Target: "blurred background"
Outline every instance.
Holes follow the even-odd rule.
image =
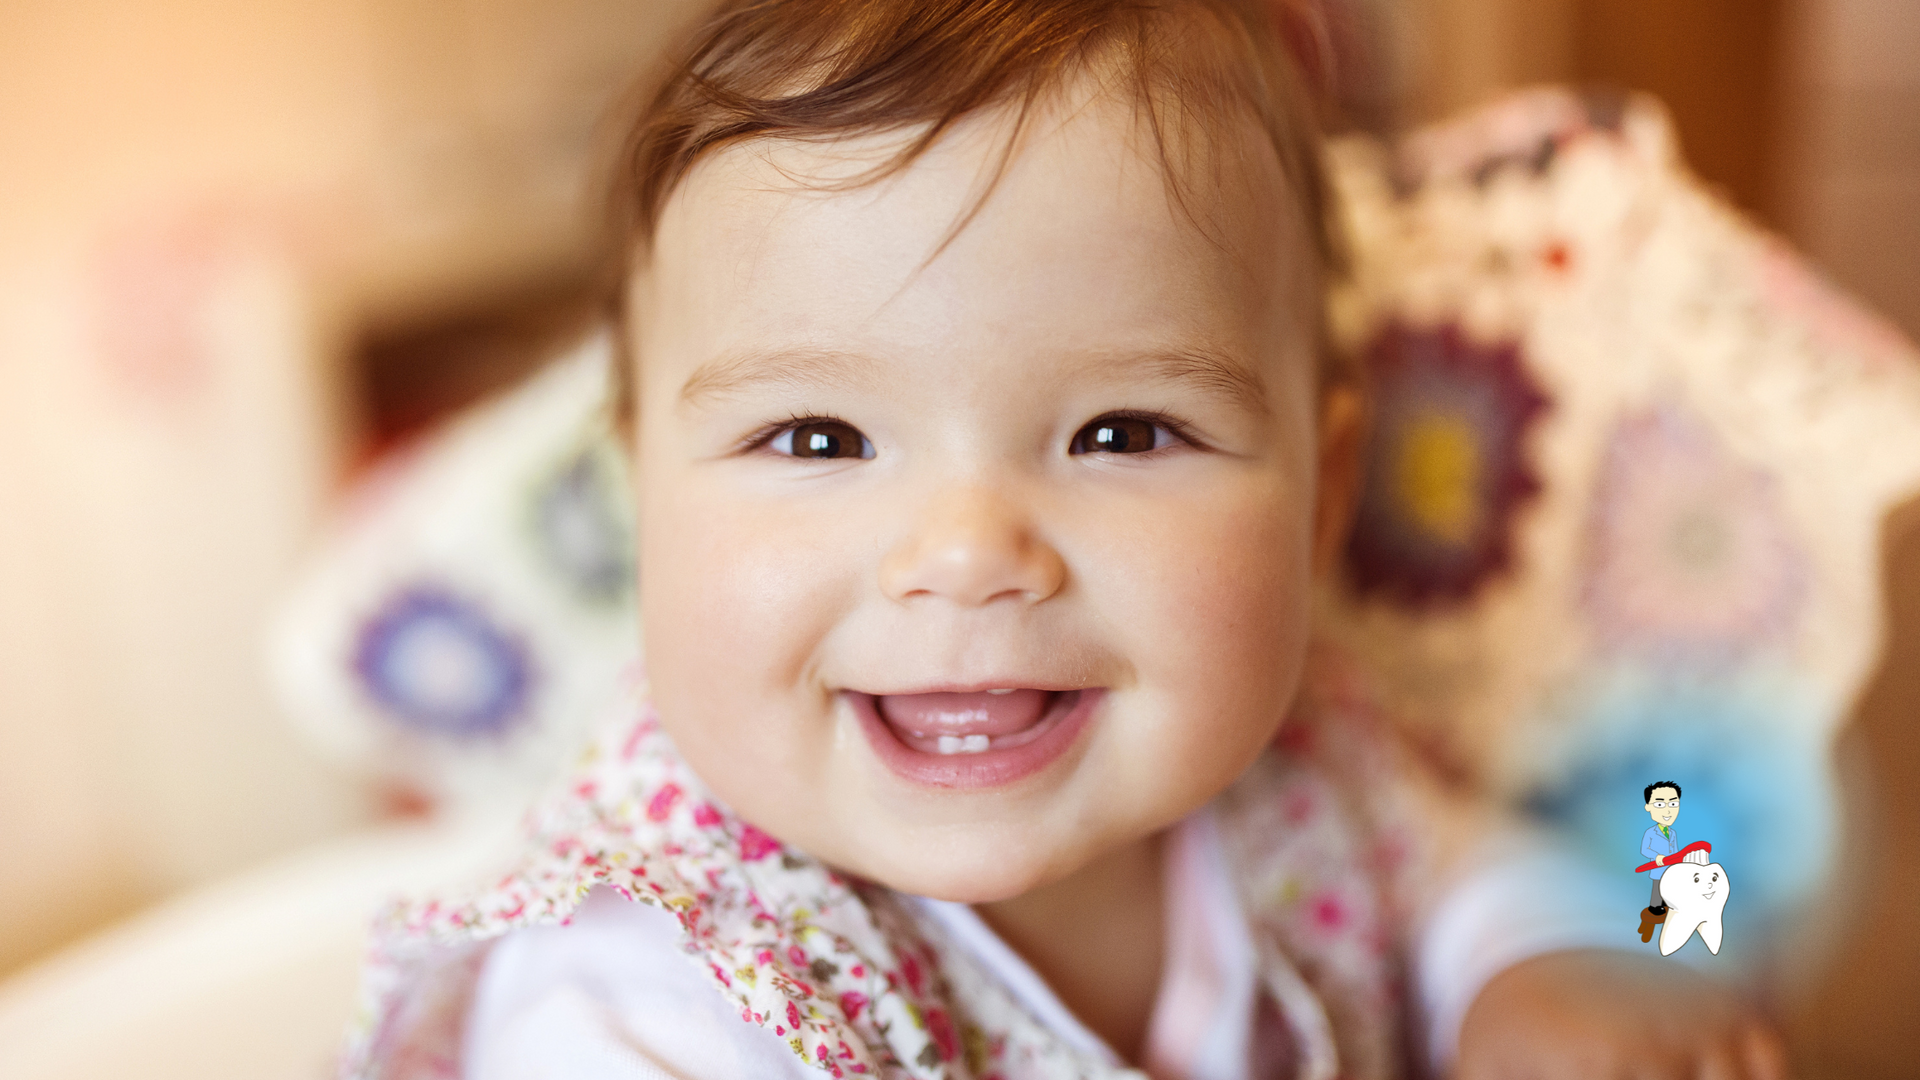
[[[161,899],[408,809],[405,800],[329,770],[278,715],[266,682],[262,633],[320,523],[365,465],[424,425],[524,374],[557,332],[579,320],[595,255],[591,174],[602,115],[695,4],[677,0],[185,0],[139,5],[81,0],[0,2],[0,914],[0,978]],[[1536,81],[1598,83],[1654,92],[1670,107],[1692,168],[1911,335],[1920,333],[1920,10],[1911,0],[1378,0],[1354,8],[1368,55],[1341,70],[1345,124],[1387,130],[1443,116]],[[1849,828],[1879,853],[1876,899],[1845,932],[1839,960],[1789,1020],[1807,1076],[1920,1076],[1920,936],[1910,909],[1920,878],[1920,510],[1909,506],[1886,525],[1887,590],[1896,632],[1841,744],[1853,770]]]

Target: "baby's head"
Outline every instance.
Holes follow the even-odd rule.
[[[661,718],[693,768],[746,820],[842,869],[908,891],[977,903],[1018,895],[1173,823],[1223,790],[1271,739],[1295,695],[1305,647],[1311,575],[1338,533],[1357,409],[1320,364],[1321,281],[1326,268],[1314,134],[1266,4],[1240,0],[762,0],[731,3],[702,29],[689,59],[639,119],[626,164],[631,225],[624,338],[640,506],[640,568],[650,683]]]

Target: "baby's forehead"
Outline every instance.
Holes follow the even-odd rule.
[[[902,167],[888,170],[903,145],[924,134],[917,129],[867,133],[830,140],[747,140],[710,155],[691,170],[667,202],[652,241],[635,266],[637,283],[700,280],[709,288],[750,288],[796,277],[829,295],[835,283],[887,270],[902,289],[923,278],[986,273],[976,286],[1048,272],[1094,274],[1125,265],[1139,278],[1168,279],[1198,305],[1255,296],[1266,306],[1278,296],[1303,313],[1318,307],[1320,269],[1303,210],[1257,128],[1249,123],[1230,133],[1186,136],[1186,144],[1163,146],[1127,100],[1084,82],[1023,114],[1009,107],[969,115]]]
[[[1275,212],[1253,184],[1215,184],[1184,207],[1128,110],[1089,101],[1011,132],[1007,117],[987,117],[956,130],[896,173],[872,180],[861,173],[893,152],[900,133],[818,144],[764,141],[733,147],[694,170],[662,215],[651,262],[633,299],[640,323],[654,323],[651,345],[636,354],[675,354],[682,379],[692,378],[691,365],[734,354],[843,352],[867,357],[1014,354],[1068,373],[1095,371],[1090,359],[1157,354],[1235,358],[1245,367],[1260,366],[1269,341],[1311,325],[1311,253],[1283,232],[1290,215]]]

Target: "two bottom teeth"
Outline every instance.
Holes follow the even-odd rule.
[[[1082,695],[1079,691],[1026,691],[1011,689],[989,689],[984,693],[999,696],[1025,693],[1024,699],[1006,702],[985,701],[971,693],[930,696],[896,703],[879,694],[871,698],[872,715],[891,731],[895,739],[915,753],[944,756],[977,755],[1015,750],[1043,736],[1061,716],[1068,714]]]
[[[990,749],[990,737],[984,733],[964,736],[940,735],[937,741],[937,752],[943,755],[966,754],[975,754],[984,752]]]

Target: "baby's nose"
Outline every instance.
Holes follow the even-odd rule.
[[[969,608],[1007,597],[1036,603],[1057,593],[1065,580],[1065,565],[1058,552],[1037,531],[1029,515],[1013,501],[982,487],[972,487],[954,492],[931,503],[918,516],[911,531],[885,555],[881,568],[881,588],[888,597],[903,602],[916,597],[940,597]]]

